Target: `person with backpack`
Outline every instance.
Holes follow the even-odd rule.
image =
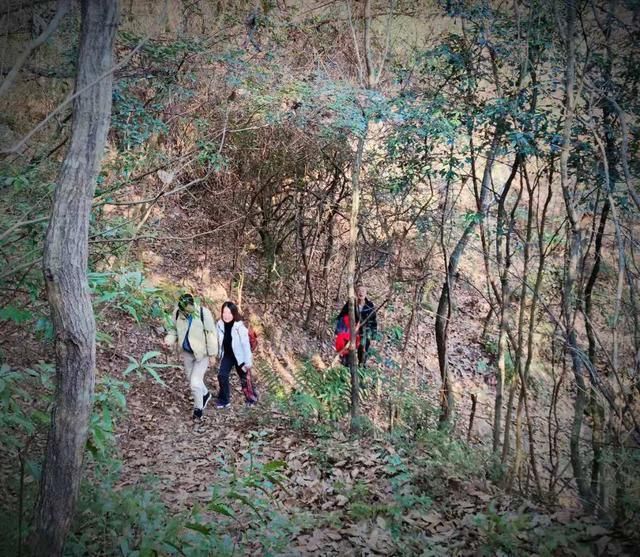
[[[195,303],[193,295],[188,292],[180,296],[177,306],[172,315],[173,328],[165,338],[165,345],[172,347],[177,347],[181,354],[186,374],[189,381],[194,401],[193,420],[202,418],[203,411],[212,396],[203,380],[209,365],[209,358],[215,357],[218,353],[218,338],[215,323],[211,312],[206,308]]]
[[[223,304],[221,311],[221,317],[216,324],[219,350],[218,354],[220,363],[218,376],[219,388],[217,408],[221,409],[229,407],[231,402],[230,383],[230,372],[234,367],[240,379],[246,403],[252,405],[259,401],[251,380],[251,370],[253,362],[249,331],[242,319],[237,306],[232,302],[228,301]]]
[[[351,332],[348,311],[346,312],[348,313],[339,315],[336,325],[335,334],[335,348],[340,358],[340,362],[343,366],[348,367],[349,345]],[[356,331],[356,349],[359,350],[361,339],[361,335]]]
[[[371,342],[377,334],[377,320],[376,315],[377,311],[372,301],[367,298],[366,293],[366,287],[362,284],[358,284],[356,287],[355,313],[357,340],[358,363],[362,366],[366,365],[366,361],[371,344]],[[348,319],[349,311],[349,305],[347,301],[338,316],[338,325],[346,315]],[[338,332],[338,326],[336,328],[336,335]],[[347,347],[347,356],[348,354],[348,345]]]

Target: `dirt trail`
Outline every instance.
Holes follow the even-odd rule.
[[[167,370],[162,376],[167,386],[163,386],[149,379],[138,382],[128,395],[128,416],[120,426],[117,436],[124,462],[122,485],[132,485],[148,475],[160,478],[163,499],[172,506],[183,508],[192,504],[195,500],[206,501],[210,498],[209,486],[215,483],[216,472],[220,467],[220,460],[238,453],[248,446],[249,440],[247,422],[254,422],[256,413],[263,411],[261,407],[249,408],[244,406],[244,399],[236,381],[232,380],[232,407],[225,409],[216,409],[213,399],[205,409],[203,419],[192,420],[192,404],[189,386],[182,369],[175,367]],[[204,379],[215,398],[217,391],[216,370],[210,367]]]

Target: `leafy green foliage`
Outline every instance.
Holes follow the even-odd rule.
[[[126,376],[133,372],[134,372],[140,377],[147,373],[158,383],[166,387],[166,385],[158,373],[158,370],[171,367],[176,367],[172,364],[163,364],[150,361],[162,354],[157,351],[148,351],[138,360],[128,355],[127,358],[129,359],[130,363],[122,373]]]
[[[170,304],[169,293],[158,288],[147,284],[142,271],[134,270],[135,271],[111,272],[93,272],[88,275],[89,286],[94,297],[94,303],[99,316],[105,309],[110,307],[129,315],[138,323],[150,319],[158,319],[167,320],[171,317],[166,313],[165,308]]]
[[[132,94],[128,86],[120,82],[114,87],[111,129],[118,134],[122,150],[133,149],[142,145],[155,133],[162,133],[167,131],[167,126],[161,119],[154,115],[164,107],[161,103],[155,102],[146,104],[136,94]]]
[[[501,510],[492,502],[485,511],[474,515],[473,522],[477,526],[481,541],[478,555],[491,556],[499,554],[514,555],[528,555],[534,552],[543,556],[564,555],[585,556],[593,555],[594,549],[591,542],[603,535],[602,527],[588,523],[572,522],[568,524],[552,524],[547,516],[526,510],[526,505],[515,511]]]
[[[78,506],[77,519],[66,546],[65,555],[71,556],[103,553],[146,556],[161,555],[184,555],[191,556],[214,555],[229,556],[233,554],[233,543],[229,536],[218,535],[215,523],[206,522],[197,506],[186,512],[176,513],[168,508],[160,499],[158,483],[148,479],[143,485],[119,490],[114,489],[119,473],[117,464],[114,460],[112,469],[93,482],[84,484]]]
[[[384,333],[387,338],[394,344],[399,347],[402,343],[404,335],[404,328],[400,325],[393,325],[384,329]]]
[[[417,435],[424,430],[435,425],[435,421],[438,411],[433,405],[423,394],[410,389],[398,389],[396,385],[389,385],[390,392],[390,398],[398,410],[399,423],[396,424],[396,428],[404,429],[407,433]]]
[[[350,374],[349,369],[341,365],[320,371],[314,367],[310,361],[305,361],[301,366],[296,376],[298,387],[292,394],[290,402],[299,413],[307,418],[318,419],[327,418],[332,421],[338,420],[348,413],[350,401]],[[363,396],[365,399],[375,381],[375,371],[371,368],[360,367],[358,371]]]
[[[15,370],[5,364],[0,365],[0,444],[12,451],[16,451],[23,446],[25,436],[31,436],[49,424],[49,417],[46,411],[46,405],[52,392],[53,365],[41,363],[35,369]],[[34,389],[42,393],[40,397],[42,404],[32,405]]]
[[[89,437],[87,443],[87,450],[99,461],[109,460],[109,452],[115,450],[115,429],[117,418],[126,411],[126,401],[125,394],[130,387],[128,383],[106,376],[99,379],[95,389],[93,410],[89,426]]]
[[[291,532],[299,532],[298,518],[285,515],[274,495],[275,488],[287,492],[286,462],[277,460],[262,463],[257,461],[260,451],[259,442],[244,454],[244,461],[239,468],[246,472],[238,472],[237,466],[229,466],[225,457],[219,460],[223,481],[217,483],[212,489],[212,498],[206,509],[217,514],[216,521],[209,524],[218,524],[220,529],[241,525],[243,534],[241,542],[246,547],[259,546],[265,554],[278,554],[290,548]],[[202,534],[208,535],[203,529]]]
[[[520,540],[518,540],[518,534],[528,526],[528,518],[522,515],[508,516],[496,512],[494,505],[490,504],[487,514],[477,514],[474,518],[475,522],[485,538],[484,544],[482,548],[482,555],[495,555],[498,551],[510,554],[517,554],[524,551],[525,548]]]
[[[12,321],[16,324],[20,325],[31,320],[33,316],[32,312],[29,311],[23,308],[19,308],[12,304],[6,306],[0,310],[0,321]]]
[[[0,365],[0,449],[6,462],[14,464],[12,468],[3,471],[4,484],[2,489],[10,493],[10,497],[2,498],[0,504],[0,521],[3,526],[0,530],[0,553],[4,555],[16,554],[19,519],[26,519],[26,516],[20,517],[18,511],[19,506],[18,499],[21,494],[25,509],[30,509],[35,502],[37,483],[40,479],[40,457],[34,457],[30,448],[34,440],[45,434],[50,424],[49,405],[53,392],[53,365],[42,362],[32,368],[16,370],[5,364]],[[22,481],[24,491],[19,490]],[[21,472],[21,462],[24,468]]]

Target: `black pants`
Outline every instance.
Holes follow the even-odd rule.
[[[226,404],[230,402],[230,374],[233,367],[235,368],[240,380],[243,390],[247,388],[247,373],[239,366],[235,357],[233,354],[225,354],[222,359],[218,375],[219,387],[218,402],[222,404]]]
[[[358,346],[357,350],[358,364],[363,367],[365,366],[368,353],[370,346],[370,341],[371,340],[367,339],[364,344],[362,343]],[[341,356],[340,361],[343,366],[348,367],[349,365],[349,357],[348,352],[345,355]]]
[[[370,347],[370,340],[367,338],[363,344],[362,342],[358,348],[358,361],[360,366],[364,367],[366,364],[366,360],[368,356],[368,352]]]

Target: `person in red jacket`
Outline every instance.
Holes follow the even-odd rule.
[[[372,301],[366,297],[367,292],[366,287],[362,284],[356,285],[356,294],[355,317],[358,336],[362,336],[361,341],[357,349],[359,365],[365,366],[371,343],[377,336],[377,309]],[[348,301],[343,307],[338,317],[338,321],[344,316],[349,314]]]
[[[340,315],[337,322],[335,332],[335,348],[339,355],[341,364],[348,367],[348,361],[350,337],[351,333],[350,328],[349,314],[344,315]],[[356,351],[360,345],[360,335],[357,330],[356,339]]]

